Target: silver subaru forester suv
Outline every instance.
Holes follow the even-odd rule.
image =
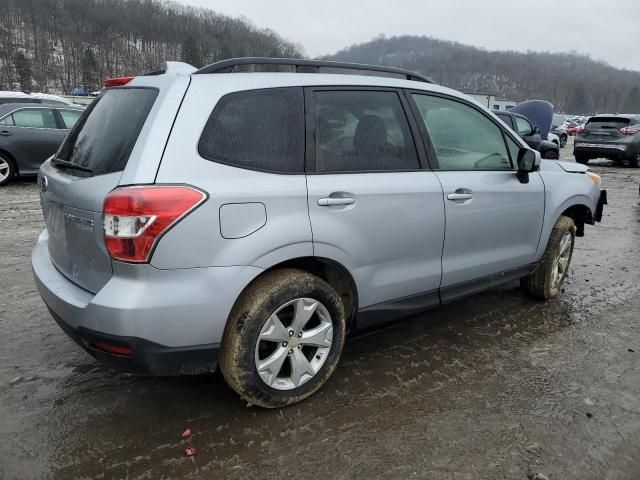
[[[418,73],[393,68],[289,59],[250,58],[224,61],[199,69],[170,61],[164,73],[112,80],[85,112],[56,154],[41,167],[38,182],[46,225],[33,251],[32,264],[38,291],[61,328],[94,357],[115,368],[155,375],[197,374],[220,368],[229,385],[250,403],[266,407],[286,406],[310,396],[326,382],[336,367],[348,333],[455,300],[517,278],[532,295],[546,300],[557,295],[567,272],[576,236],[583,235],[584,225],[600,221],[607,193],[600,189],[600,178],[580,164],[542,160],[522,140],[493,114],[465,95],[434,84]]]

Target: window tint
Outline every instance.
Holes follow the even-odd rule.
[[[67,110],[58,110],[61,116],[67,129],[71,129],[76,124],[80,117],[83,111]]]
[[[523,118],[519,117],[515,117],[515,121],[518,134],[522,136],[527,136],[533,134],[533,128],[529,121]]]
[[[512,168],[508,152],[501,129],[488,118],[477,110],[464,104],[451,100],[419,94],[412,95],[425,125],[436,153],[440,170],[485,170],[508,169]]]
[[[158,94],[157,90],[146,88],[119,88],[105,91],[86,109],[78,122],[67,137],[56,158],[90,169],[94,175],[116,172],[124,169],[135,144]]]
[[[302,173],[304,169],[304,112],[302,88],[275,88],[240,92],[227,95],[220,100],[208,120],[199,143],[199,152],[206,159],[227,163],[243,168],[252,168],[269,171]]]
[[[53,129],[57,128],[54,114],[51,109],[42,109],[34,108],[32,109],[25,109],[17,111],[13,113],[13,119],[15,126],[31,128],[44,128]]]
[[[394,92],[372,91],[352,91],[314,91],[314,110],[316,130],[315,140],[316,164],[317,171],[325,172],[356,171],[385,171],[410,170],[420,168],[415,148],[404,111],[398,94]]]

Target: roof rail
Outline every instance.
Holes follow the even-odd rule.
[[[194,72],[194,74],[231,73],[239,66],[250,65],[271,65],[294,66],[297,73],[319,73],[320,69],[339,69],[385,73],[403,76],[408,80],[419,81],[429,83],[435,83],[428,77],[413,71],[399,68],[373,65],[328,61],[284,58],[258,57],[244,57],[230,59],[217,62],[204,67]]]

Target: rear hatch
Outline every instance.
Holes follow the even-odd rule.
[[[102,208],[105,197],[118,185],[129,162],[141,153],[136,154],[138,138],[148,133],[143,131],[159,94],[158,88],[124,87],[106,90],[89,106],[54,157],[41,166],[39,182],[42,207],[49,235],[48,247],[52,261],[60,272],[82,288],[94,293],[100,290],[112,275],[112,262],[104,246],[102,220]]]
[[[618,143],[626,137],[620,130],[630,125],[630,119],[623,117],[596,117],[590,119],[586,124],[584,129],[579,135],[582,140],[594,143]]]

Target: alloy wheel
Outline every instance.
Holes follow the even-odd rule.
[[[552,288],[557,288],[562,282],[567,272],[569,264],[571,252],[572,236],[571,232],[566,232],[560,240],[560,251],[553,268],[552,273],[551,284]]]
[[[7,160],[5,158],[1,157],[0,158],[0,182],[4,181],[5,180],[9,177],[11,169],[9,164]]]
[[[333,323],[327,308],[320,302],[311,298],[297,298],[282,305],[267,319],[259,334],[255,349],[255,366],[262,381],[270,387],[279,390],[291,390],[301,386],[315,376],[324,364],[330,352],[333,340]]]

